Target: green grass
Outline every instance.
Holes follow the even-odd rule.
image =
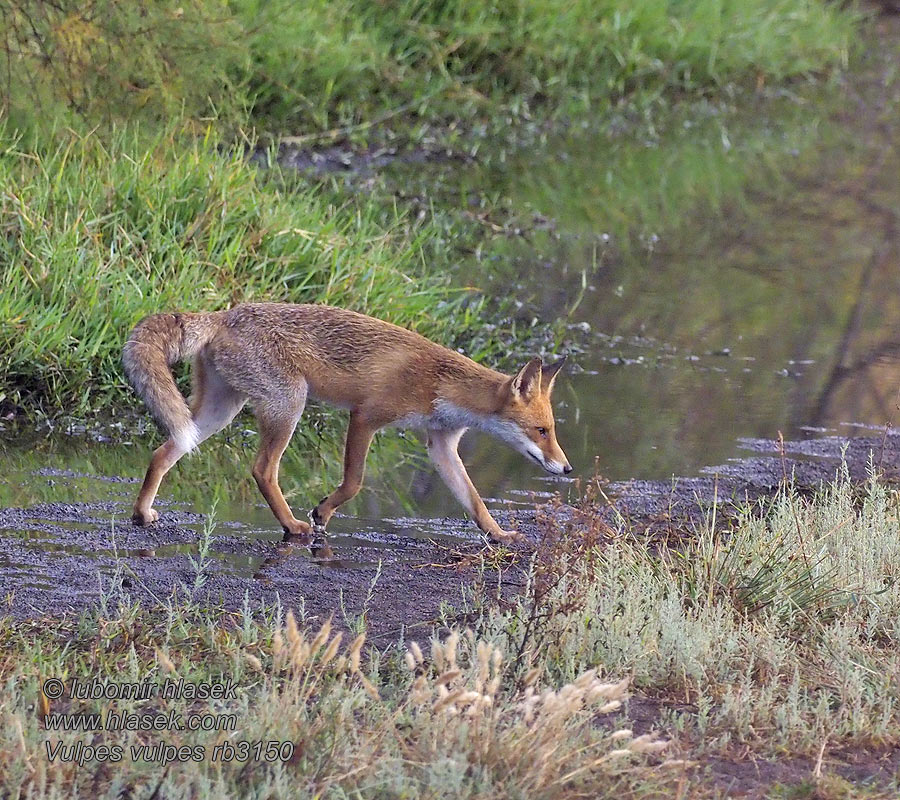
[[[264,175],[245,161],[246,149],[223,146],[245,120],[264,129],[320,131],[335,125],[368,125],[393,114],[407,122],[528,114],[532,102],[553,109],[589,108],[626,95],[718,91],[733,81],[766,82],[828,69],[845,61],[857,16],[830,5],[800,0],[652,2],[633,7],[618,3],[459,0],[438,4],[404,0],[384,4],[368,0],[157,3],[145,8],[102,0],[81,0],[65,7],[17,0],[3,7],[4,46],[13,69],[6,72],[0,154],[0,404],[48,414],[114,407],[126,400],[118,353],[128,330],[145,314],[166,309],[218,309],[246,299],[329,302],[359,309],[417,329],[445,343],[470,341],[481,358],[497,350],[477,336],[472,307],[447,287],[456,230],[406,221],[381,198],[342,200],[274,171]],[[176,133],[171,117],[194,121]],[[215,123],[197,122],[210,113]]]
[[[396,215],[384,223],[381,207],[366,201],[341,207],[275,170],[263,172],[246,161],[244,152],[217,150],[213,140],[165,134],[148,143],[130,132],[117,132],[106,145],[98,137],[69,135],[52,150],[29,151],[7,136],[0,151],[0,263],[0,400],[33,411],[76,414],[130,402],[120,365],[121,347],[133,325],[146,314],[168,310],[213,310],[245,300],[316,301],[361,310],[448,342],[471,326],[475,307],[465,308],[465,294],[449,289],[447,276],[425,264],[426,258],[439,258],[443,245],[427,225],[416,225]]]
[[[64,115],[72,122],[90,125],[139,116],[159,120],[182,112],[194,117],[214,113],[224,120],[249,119],[268,131],[312,132],[399,118],[425,120],[491,118],[527,113],[536,105],[563,111],[601,107],[626,95],[717,91],[732,83],[759,84],[825,71],[846,63],[858,18],[855,13],[820,0],[651,0],[637,4],[616,0],[449,0],[439,3],[416,0],[194,0],[184,3],[171,0],[141,8],[108,0],[78,0],[61,8],[31,0],[16,0],[4,6],[0,42],[17,68],[6,72],[8,111],[18,127],[34,127]]]

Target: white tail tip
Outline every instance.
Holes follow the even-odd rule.
[[[201,440],[200,432],[195,423],[192,421],[183,429],[172,433],[172,437],[180,451],[184,453],[189,453],[198,446]]]

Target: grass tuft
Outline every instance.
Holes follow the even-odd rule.
[[[815,757],[826,734],[832,747],[900,741],[900,688],[893,676],[900,674],[900,582],[900,504],[895,491],[872,479],[861,497],[845,475],[812,499],[786,490],[760,509],[745,511],[728,534],[711,530],[712,520],[676,549],[647,553],[645,542],[623,531],[596,544],[587,558],[580,545],[597,525],[596,509],[588,505],[567,524],[549,519],[553,542],[570,542],[567,554],[554,544],[556,581],[532,580],[523,598],[499,615],[484,615],[479,634],[521,655],[521,670],[537,664],[566,680],[587,668],[601,668],[613,674],[632,675],[636,690],[673,707],[673,723],[695,747],[721,752],[738,743],[770,755],[781,748]]]
[[[327,620],[316,631],[300,624],[289,610],[284,619],[217,618],[183,604],[158,614],[124,604],[111,619],[92,614],[56,629],[3,622],[0,710],[6,722],[0,735],[0,790],[5,796],[43,798],[86,793],[99,798],[156,794],[170,798],[244,796],[251,785],[268,797],[513,797],[550,798],[584,796],[611,798],[629,784],[669,784],[668,767],[656,767],[667,744],[657,737],[596,726],[593,720],[616,712],[626,695],[627,681],[603,681],[590,669],[570,683],[549,687],[535,674],[523,690],[512,681],[501,650],[466,633],[433,640],[430,660],[416,644],[382,654],[366,649],[363,633],[347,645]],[[84,700],[71,697],[71,679],[156,687],[140,699]],[[233,683],[233,697],[201,700],[163,696],[165,681],[181,681],[194,685]],[[111,730],[111,719],[130,714],[139,719],[174,719],[188,728],[204,713],[208,730]],[[42,694],[43,680],[62,679],[69,690],[59,699]],[[66,730],[62,719],[77,719],[88,720],[88,730]],[[118,751],[117,761],[85,755],[85,744],[93,754]],[[48,752],[79,753],[75,761],[48,757]]]
[[[552,532],[548,552],[536,554],[534,570],[520,597],[499,604],[482,597],[477,630],[453,628],[425,643],[411,642],[379,651],[366,645],[366,630],[351,633],[280,607],[217,613],[182,597],[152,610],[135,606],[119,586],[108,590],[102,609],[52,622],[0,620],[0,713],[7,722],[0,731],[0,794],[40,798],[89,791],[99,798],[159,791],[172,798],[234,795],[252,784],[269,796],[375,797],[670,797],[688,787],[699,790],[683,796],[716,796],[707,776],[690,765],[783,758],[816,765],[809,788],[838,786],[832,753],[871,761],[900,741],[900,628],[900,515],[896,492],[872,479],[862,494],[843,477],[811,499],[784,492],[761,513],[746,513],[722,545],[687,544],[689,558],[648,555],[627,529],[610,529],[587,504]],[[167,678],[195,683],[234,681],[235,696],[223,700],[157,697],[108,701],[49,698],[40,691],[48,678],[163,684]],[[104,726],[109,713],[211,715],[215,723],[206,730],[113,731]],[[124,749],[115,766],[50,760],[45,747],[80,743]],[[275,741],[272,760],[211,760],[215,746]],[[166,772],[157,761],[131,757],[131,746],[187,746],[190,756]],[[96,714],[101,721],[89,731],[54,729],[49,714]],[[749,603],[733,586],[751,582],[763,571],[766,602]],[[809,568],[772,563],[771,552],[792,561],[788,543],[809,555]],[[815,579],[817,592],[799,595],[794,584]],[[873,797],[890,796],[872,782]]]
[[[218,150],[214,139],[167,133],[148,142],[133,131],[121,130],[106,143],[94,134],[83,137],[70,134],[50,150],[27,150],[14,138],[0,139],[0,262],[0,400],[35,411],[83,413],[100,406],[120,407],[131,398],[120,367],[121,348],[131,328],[147,314],[170,310],[215,310],[241,302],[269,300],[328,303],[370,313],[445,342],[471,322],[462,293],[449,290],[446,275],[426,268],[424,261],[435,236],[427,225],[413,224],[397,215],[385,223],[374,201],[336,206],[326,197],[276,171],[263,172],[245,160],[244,152]]]

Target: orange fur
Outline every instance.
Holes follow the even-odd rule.
[[[455,450],[465,428],[477,427],[499,437],[553,473],[572,470],[557,441],[550,397],[562,361],[547,367],[535,358],[510,378],[404,328],[355,312],[327,306],[258,303],[206,314],[157,314],[144,319],[133,331],[122,353],[125,370],[134,387],[171,438],[155,452],[134,508],[133,520],[142,526],[159,518],[151,506],[163,476],[183,454],[228,424],[248,399],[254,407],[262,440],[252,475],[286,534],[308,536],[310,525],[295,518],[278,486],[278,465],[309,396],[350,410],[342,484],[312,511],[314,522],[324,527],[336,508],[354,496],[362,485],[365,459],[373,434],[389,424],[416,424],[427,429],[430,455],[443,478],[483,531],[500,540],[516,534],[501,529],[486,510]],[[189,406],[178,391],[168,367],[184,358],[194,358],[194,389]]]

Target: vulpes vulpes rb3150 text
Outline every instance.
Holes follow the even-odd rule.
[[[498,541],[511,538],[516,532],[504,531],[489,513],[469,477],[456,449],[467,428],[482,430],[503,441],[552,474],[569,473],[572,469],[556,438],[550,395],[564,359],[546,367],[535,357],[513,376],[506,376],[408,330],[362,314],[329,306],[256,303],[209,313],[164,313],[147,317],[136,326],[124,348],[123,360],[128,379],[171,437],[154,452],[132,514],[135,524],[146,525],[159,518],[152,506],[163,476],[184,454],[226,426],[249,400],[259,421],[260,447],[251,473],[285,533],[308,537],[311,525],[294,517],[278,485],[279,462],[310,397],[350,410],[342,483],[311,511],[312,522],[323,528],[337,508],[357,494],[362,484],[365,460],[374,432],[388,425],[423,428],[430,457],[446,484],[483,531]],[[193,393],[188,404],[178,390],[169,367],[176,361],[193,358]]]

